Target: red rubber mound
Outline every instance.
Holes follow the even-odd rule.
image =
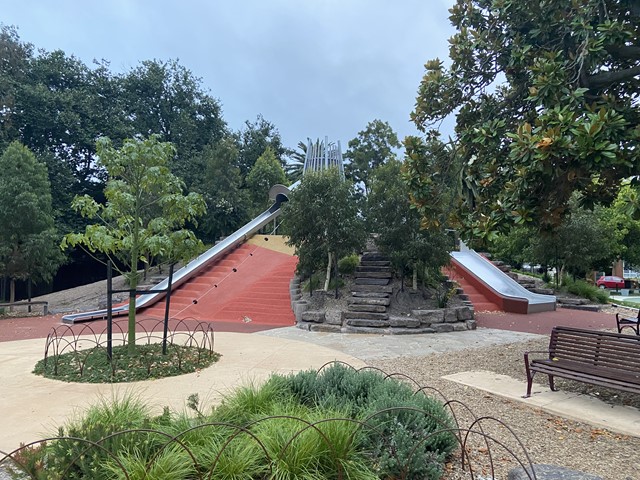
[[[481,290],[477,288],[464,278],[453,264],[452,272],[445,272],[445,274],[452,274],[451,277],[458,283],[473,305],[475,312],[492,312],[503,311],[496,303],[491,301]]]
[[[190,319],[212,322],[220,327],[215,329],[235,330],[234,325],[241,331],[253,331],[268,328],[295,325],[295,320],[290,303],[289,284],[294,275],[297,257],[249,244],[244,244],[172,292],[170,303],[170,317],[177,320]],[[164,318],[165,302],[161,301],[139,312],[140,318]]]

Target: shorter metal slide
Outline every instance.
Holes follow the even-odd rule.
[[[266,225],[280,215],[280,207],[283,202],[288,200],[288,195],[300,182],[296,182],[289,187],[278,185],[272,187],[269,193],[270,198],[275,202],[271,207],[229,236],[175,272],[173,277],[172,290],[177,288],[191,278],[197,275],[210,264],[218,260],[244,242]],[[106,319],[107,315],[106,309],[92,311],[66,315],[62,317],[63,323],[72,323]],[[158,301],[166,295],[163,293],[141,294],[136,300],[136,309],[149,306]],[[128,305],[112,308],[112,316],[128,315]],[[152,288],[154,290],[162,290],[168,288],[168,277]]]
[[[534,313],[546,311],[552,311],[556,309],[556,297],[551,295],[544,295],[531,292],[518,283],[499,269],[488,260],[474,251],[467,248],[462,244],[461,251],[451,252],[453,263],[460,274],[475,287],[486,295],[488,299],[500,306],[504,311],[516,313]]]

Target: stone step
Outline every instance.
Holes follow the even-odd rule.
[[[362,284],[360,285],[353,285],[351,288],[352,293],[355,292],[369,292],[386,293],[390,294],[393,293],[393,287],[389,285],[373,285]]]
[[[389,299],[390,293],[382,292],[368,292],[352,291],[351,293],[353,297],[368,298],[376,298],[378,299],[385,298]]]
[[[372,266],[364,265],[366,266],[359,265],[361,266],[356,267],[356,272],[390,272],[392,267],[388,266]]]
[[[553,289],[541,288],[530,288],[529,290],[534,293],[546,295],[554,295],[554,293],[555,293]]]
[[[390,278],[357,278],[354,280],[356,285],[367,285],[374,286],[372,285],[381,286],[385,286],[389,284],[390,280]]]
[[[391,265],[391,262],[387,260],[361,260],[360,262],[360,266],[372,266],[387,267]]]
[[[382,298],[360,297],[353,297],[349,299],[349,304],[354,305],[379,305],[386,306],[390,305],[390,298]]]
[[[389,316],[387,313],[361,312],[353,312],[347,311],[343,313],[343,318],[348,319],[354,319],[375,320],[388,320]]]
[[[346,325],[353,327],[358,327],[381,328],[389,328],[389,322],[385,320],[368,319],[360,318],[354,318],[346,320]]]
[[[354,275],[355,278],[391,278],[392,274],[390,270],[388,271],[376,271],[356,272]]]
[[[357,312],[378,313],[386,313],[386,306],[382,305],[376,305],[354,304],[348,305],[348,310],[352,312]]]
[[[390,259],[384,255],[378,252],[367,252],[361,256],[361,260],[368,261],[387,261]]]

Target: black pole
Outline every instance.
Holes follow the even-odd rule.
[[[112,361],[112,336],[113,332],[112,325],[112,289],[112,264],[110,260],[107,263],[107,355],[109,360]]]
[[[167,345],[168,329],[168,325],[170,306],[170,300],[172,288],[172,281],[174,266],[173,262],[170,265],[166,297],[165,306],[164,326],[163,337],[163,344],[162,351],[163,355],[167,355]]]
[[[31,313],[31,309],[32,289],[32,282],[30,276],[27,280],[27,286],[28,304],[29,302],[28,309],[28,313]]]

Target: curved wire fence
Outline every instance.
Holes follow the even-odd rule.
[[[452,422],[444,421],[427,411],[409,407],[389,407],[359,419],[336,417],[312,421],[292,415],[269,415],[244,425],[221,422],[196,422],[178,432],[169,432],[151,428],[128,429],[105,435],[101,438],[87,439],[71,435],[51,437],[25,444],[10,452],[0,452],[0,479],[2,469],[19,479],[68,479],[93,478],[82,473],[90,470],[86,463],[99,456],[109,467],[109,475],[100,478],[139,479],[173,478],[198,479],[235,478],[239,479],[322,478],[348,479],[361,478],[349,471],[352,466],[345,460],[344,452],[354,448],[364,448],[358,441],[365,434],[382,440],[382,453],[397,466],[395,475],[380,477],[387,479],[417,479],[411,469],[417,456],[424,455],[423,444],[443,435],[453,435],[456,449],[445,462],[445,469],[441,478],[465,478],[483,480],[506,477],[507,469],[521,467],[523,472],[519,478],[536,479],[530,456],[513,429],[498,419],[490,416],[478,416],[463,402],[448,398],[437,389],[423,386],[407,374],[387,373],[375,367],[355,368],[343,362],[331,362],[320,367],[319,372],[337,363],[359,372],[374,370],[390,381],[401,381],[411,386],[415,394],[438,399],[450,415]],[[301,455],[302,438],[308,439],[311,434],[327,453],[332,476],[313,477],[284,476],[276,469],[297,455]],[[410,448],[404,448],[405,455],[399,455],[399,448],[375,420],[400,418],[402,412],[430,417],[439,426],[427,435],[411,439]],[[257,435],[256,430],[282,420],[294,425],[288,437],[275,442],[273,438]],[[151,449],[155,452],[140,465],[121,455],[125,443]],[[179,459],[183,473],[162,473],[168,459]],[[194,438],[213,439],[205,453],[195,446]],[[231,474],[229,468],[234,458],[249,470]],[[363,450],[362,457],[374,463],[381,453]],[[349,431],[347,436],[335,437],[335,428]],[[257,456],[248,455],[251,449]]]
[[[57,376],[62,354],[73,353],[77,368],[77,372],[80,377],[84,374],[87,362],[92,356],[103,355],[108,359],[108,342],[106,325],[99,329],[93,324],[84,324],[79,330],[77,326],[61,325],[52,328],[46,339],[44,351],[44,368],[51,372],[53,376]],[[210,322],[193,322],[185,320],[172,321],[172,329],[168,331],[166,341],[169,346],[182,346],[193,347],[197,352],[195,363],[199,365],[203,355],[214,356],[214,331]],[[155,320],[135,323],[137,332],[136,339],[137,344],[149,345],[153,343],[159,343],[164,341],[164,320]],[[127,345],[127,322],[113,322],[112,331],[112,346],[117,347]],[[163,365],[150,362],[148,375],[154,374],[151,370],[155,368],[162,369]],[[118,367],[116,360],[111,357],[111,368],[114,373]]]

